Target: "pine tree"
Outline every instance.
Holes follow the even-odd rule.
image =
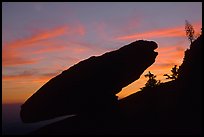
[[[178,69],[176,64],[171,70],[172,74],[168,75],[170,74],[165,74],[163,75],[168,77],[165,79],[170,79],[174,80],[178,78]]]
[[[146,84],[145,83],[145,87],[139,89],[143,90],[145,88],[150,88],[158,86],[160,84],[160,80],[156,80],[156,75],[155,75],[149,71],[148,74],[144,75],[145,77],[149,78]]]
[[[185,27],[186,35],[191,43],[195,40],[195,32],[193,27],[186,19],[185,21]]]

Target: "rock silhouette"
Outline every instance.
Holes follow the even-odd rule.
[[[117,117],[114,113],[118,114],[118,100],[115,94],[121,91],[121,89],[139,78],[142,73],[151,65],[155,62],[155,59],[158,53],[153,51],[158,47],[156,43],[152,41],[147,41],[139,40],[124,46],[117,50],[109,52],[97,57],[93,56],[85,60],[84,60],[64,71],[59,75],[53,78],[44,85],[35,93],[21,106],[21,110],[20,115],[23,122],[27,123],[50,119],[60,116],[74,114],[82,120],[79,121],[86,121],[90,115],[93,117],[103,116],[103,117],[108,116],[102,120],[97,119],[99,123],[108,123],[108,120],[112,120],[117,121]],[[95,123],[95,119],[91,120],[92,118],[88,120]]]
[[[144,90],[131,95],[121,100],[120,101],[120,109],[124,112],[124,116],[126,120],[127,124],[126,128],[130,133],[137,134],[165,134],[176,135],[180,134],[185,135],[202,135],[202,118],[203,114],[202,109],[202,94],[203,90],[202,85],[202,75],[203,71],[202,62],[202,35],[190,45],[190,49],[186,50],[183,62],[179,68],[179,72],[178,79],[169,82],[163,83],[156,87],[147,89]]]
[[[145,88],[144,90],[137,92],[123,99],[118,101],[118,107],[117,111],[113,112],[109,111],[108,113],[92,113],[81,115],[79,115],[56,122],[43,127],[29,134],[52,135],[66,135],[97,135],[95,134],[106,135],[110,134],[117,135],[186,135],[202,135],[202,118],[203,114],[202,109],[202,93],[203,89],[202,84],[202,69],[203,71],[202,62],[202,35],[190,45],[190,49],[186,50],[183,62],[179,68],[179,74],[177,79],[169,82],[163,83],[156,87],[149,88]]]

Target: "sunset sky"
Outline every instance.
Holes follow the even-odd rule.
[[[3,2],[2,5],[2,103],[22,103],[40,88],[44,84],[53,77],[59,74],[64,70],[68,68],[82,60],[86,59],[94,55],[100,55],[108,51],[115,50],[136,40],[142,39],[156,41],[159,47],[156,51],[159,53],[154,64],[145,71],[138,80],[126,87],[117,95],[122,98],[139,90],[139,88],[143,87],[147,80],[144,76],[149,70],[156,75],[158,80],[165,81],[163,74],[170,73],[171,68],[175,65],[179,66],[182,62],[185,50],[188,48],[190,43],[185,35],[185,20],[188,20],[193,26],[197,34],[200,34],[202,23],[202,2],[167,2],[163,3],[159,2],[138,2],[98,3],[85,2],[75,3],[67,2],[57,3],[19,2]]]

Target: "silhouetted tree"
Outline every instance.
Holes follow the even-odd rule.
[[[195,32],[193,27],[186,19],[185,21],[185,27],[186,35],[191,43],[195,40]]]
[[[156,75],[155,75],[149,71],[148,74],[144,75],[144,76],[149,78],[146,84],[145,83],[145,87],[139,89],[143,90],[145,88],[154,87],[159,85],[160,84],[160,80],[156,80]]]
[[[174,80],[178,78],[178,69],[176,64],[171,70],[172,74],[168,75],[170,74],[165,74],[163,75],[168,77],[165,79],[170,79]]]
[[[194,41],[195,40],[202,35],[202,27],[200,31],[201,32],[197,32],[194,37]]]

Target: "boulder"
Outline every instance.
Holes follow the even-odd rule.
[[[60,74],[50,80],[45,84],[35,93],[29,98],[26,101],[21,107],[20,115],[23,122],[28,123],[51,119],[59,116],[75,114],[75,115],[79,115],[90,113],[99,113],[109,111],[115,111],[117,107],[118,100],[116,94],[120,92],[122,88],[137,80],[144,71],[155,62],[155,59],[158,53],[153,51],[158,47],[156,43],[152,41],[139,40],[124,46],[119,49],[114,51],[108,52],[100,56],[93,56],[78,63],[74,65]]]

